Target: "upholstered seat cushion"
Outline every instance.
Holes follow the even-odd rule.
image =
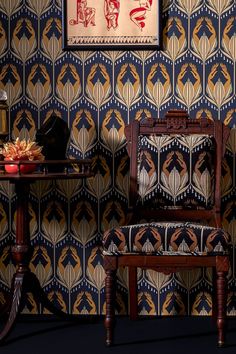
[[[132,253],[144,254],[175,255],[220,255],[225,254],[228,252],[230,244],[230,236],[222,229],[187,222],[185,223],[172,223],[159,222],[157,223],[149,223],[118,227],[109,230],[104,233],[103,242],[103,246],[104,254],[112,255]]]

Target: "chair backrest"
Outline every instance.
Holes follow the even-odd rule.
[[[221,227],[220,209],[221,205],[221,168],[226,142],[231,130],[219,121],[214,121],[201,117],[197,119],[190,119],[186,111],[170,110],[163,119],[157,119],[149,118],[142,121],[134,121],[125,127],[125,133],[127,140],[127,148],[130,159],[130,194],[129,203],[135,214],[160,220],[184,220],[188,221],[195,220],[213,220],[215,226]]]

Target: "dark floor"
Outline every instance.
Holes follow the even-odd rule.
[[[228,324],[227,347],[219,349],[216,346],[217,337],[215,325],[210,317],[185,317],[143,318],[137,321],[131,321],[126,317],[121,317],[117,319],[115,344],[112,348],[105,348],[105,332],[102,319],[95,319],[89,320],[85,323],[63,321],[50,316],[41,318],[36,316],[28,317],[22,315],[18,320],[12,332],[5,342],[0,348],[0,354],[46,354],[50,353],[63,354],[90,354],[94,353],[99,354],[144,354],[148,353],[167,354],[193,354],[197,353],[208,354],[214,353],[231,354],[236,354],[236,318],[229,319]]]

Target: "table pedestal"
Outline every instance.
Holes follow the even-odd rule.
[[[29,223],[28,202],[31,183],[37,180],[60,179],[65,179],[82,178],[91,176],[90,167],[90,162],[86,160],[71,160],[62,161],[57,161],[57,164],[70,165],[68,166],[78,164],[80,168],[80,172],[74,173],[69,173],[67,169],[64,173],[52,173],[45,171],[42,173],[38,173],[25,175],[18,173],[16,175],[6,174],[0,175],[0,180],[7,180],[15,184],[15,190],[17,198],[16,215],[16,237],[15,244],[11,249],[12,254],[16,267],[16,271],[13,276],[11,290],[11,300],[4,310],[8,315],[7,321],[4,327],[0,333],[0,341],[4,340],[10,332],[15,322],[17,316],[23,308],[26,293],[31,292],[40,304],[54,314],[67,319],[72,317],[54,306],[49,300],[41,287],[40,283],[35,274],[31,272],[29,265],[32,254],[32,248],[30,242]],[[54,163],[44,161],[46,162],[42,164],[55,165],[55,160]]]
[[[28,207],[29,182],[16,181],[15,183],[17,199],[16,222],[16,240],[15,244],[11,249],[12,255],[16,265],[16,273],[13,275],[11,291],[11,300],[6,309],[9,312],[8,319],[3,329],[0,333],[0,341],[6,338],[15,322],[18,313],[20,313],[23,308],[26,293],[31,292],[34,296],[37,302],[40,303],[51,312],[59,316],[68,318],[69,316],[53,305],[49,300],[41,287],[40,283],[35,274],[31,272],[29,265],[31,254],[31,250],[29,232]]]

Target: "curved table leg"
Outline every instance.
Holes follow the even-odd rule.
[[[52,304],[43,290],[38,279],[35,274],[31,272],[27,274],[27,281],[30,293],[31,291],[38,302],[42,304],[43,307],[47,309],[54,314],[65,319],[69,319],[70,315],[67,314]]]
[[[0,342],[4,340],[10,333],[15,323],[16,318],[19,313],[23,304],[24,296],[26,292],[32,292],[36,300],[40,303],[51,312],[56,315],[64,319],[74,319],[74,317],[65,313],[51,303],[47,296],[41,287],[40,283],[35,274],[28,272],[24,272],[20,273],[15,273],[12,284],[12,297],[7,319],[6,323],[4,327],[0,333]]]
[[[11,305],[11,295],[9,294],[5,296],[7,296],[7,298],[6,303],[2,304],[1,303],[0,312],[0,318],[4,318],[5,315],[6,317],[9,313]]]
[[[13,291],[12,302],[11,302],[9,314],[7,322],[4,327],[2,331],[0,333],[0,341],[4,340],[10,332],[13,326],[20,307],[22,298],[22,294],[24,278],[25,274],[23,273],[16,273],[13,279]]]

